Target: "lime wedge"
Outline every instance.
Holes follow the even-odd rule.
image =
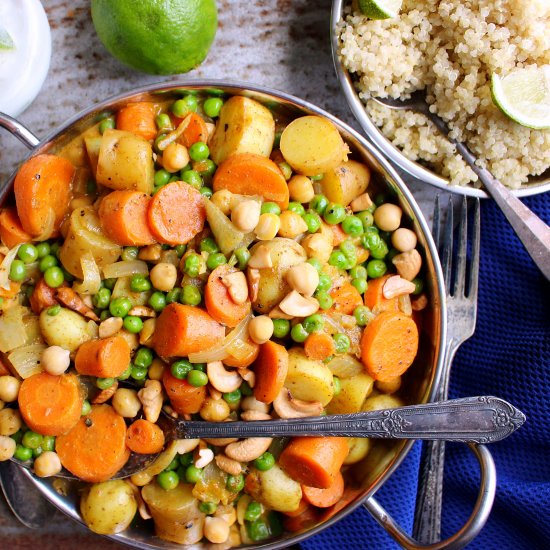
[[[0,50],[11,50],[15,48],[15,45],[12,38],[8,32],[4,27],[0,25]]]
[[[521,125],[535,129],[550,129],[550,64],[541,67],[516,70],[502,78],[495,73],[492,74],[491,89],[493,102],[510,118]]]
[[[361,12],[368,17],[376,20],[392,18],[397,16],[401,8],[402,0],[358,0],[358,5]]]

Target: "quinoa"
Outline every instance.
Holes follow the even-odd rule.
[[[492,103],[490,87],[491,74],[495,72],[504,77],[515,69],[550,64],[550,3],[545,0],[404,0],[400,14],[396,18],[376,21],[348,8],[344,20],[339,24],[340,58],[349,72],[355,74],[359,96],[365,103],[367,113],[384,135],[410,159],[425,164],[455,185],[479,185],[478,178],[457,153],[454,148],[423,115],[407,111],[395,111],[368,100],[370,96],[405,98],[415,91],[426,88],[428,101],[432,109],[448,123],[453,138],[465,142],[478,159],[479,165],[487,168],[508,187],[517,188],[528,181],[529,176],[541,175],[550,168],[550,130],[531,130],[510,120]]]

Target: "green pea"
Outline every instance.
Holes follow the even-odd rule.
[[[164,470],[165,471],[175,471],[180,466],[180,462],[177,456],[176,456]]]
[[[22,440],[22,438],[24,434],[23,430],[20,429],[15,433],[10,436],[16,443],[16,444],[20,444]]]
[[[23,446],[29,449],[36,449],[42,445],[43,440],[43,436],[33,431],[29,430],[24,433],[22,438],[22,442],[21,442]]]
[[[306,317],[302,323],[304,328],[309,335],[314,332],[318,332],[322,329],[324,325],[324,321],[323,317],[319,314],[313,314],[313,315]]]
[[[22,445],[18,444],[14,453],[13,457],[18,460],[24,462],[30,460],[32,457],[32,449],[25,447]]]
[[[193,454],[193,452],[189,452],[179,455],[178,455],[181,466],[186,467],[192,464],[194,459]]]
[[[215,253],[219,252],[219,248],[216,242],[213,238],[209,237],[206,238],[201,240],[200,245],[200,251],[203,252],[211,253]]]
[[[36,245],[37,256],[38,258],[42,258],[50,254],[50,244],[46,241],[42,242],[41,242]]]
[[[348,351],[350,346],[350,340],[348,336],[342,333],[337,333],[332,337],[335,343],[336,353],[344,353]]]
[[[321,309],[326,310],[331,308],[333,304],[333,299],[328,292],[319,292],[315,294],[315,296],[318,302]]]
[[[211,197],[213,193],[211,188],[204,186],[199,189],[199,191],[200,193],[207,198],[211,198]]]
[[[217,253],[211,254],[209,255],[206,262],[207,264],[208,269],[213,270],[219,266],[227,263],[227,259],[224,254],[220,252],[221,253]]]
[[[176,287],[167,292],[166,297],[166,302],[167,304],[180,302],[179,301],[181,300],[182,290],[181,288]]]
[[[203,182],[202,178],[199,173],[195,170],[191,169],[181,171],[181,179],[186,183],[197,189],[199,189],[203,186]]]
[[[213,160],[207,158],[195,164],[195,168],[202,177],[208,179],[212,177],[215,172],[217,167]]]
[[[376,206],[377,207],[383,204],[386,200],[385,196],[383,193],[379,193],[374,197],[373,201]]]
[[[131,376],[134,380],[139,381],[143,380],[146,378],[147,374],[147,368],[138,366],[136,365],[132,365],[131,368]]]
[[[298,343],[303,343],[307,338],[309,334],[301,323],[298,323],[292,327],[290,334],[292,339],[293,340]]]
[[[215,97],[212,97],[205,100],[203,104],[203,110],[206,115],[211,118],[216,118],[220,113],[221,109],[223,105],[223,99]]]
[[[312,181],[319,181],[323,179],[324,175],[325,174],[316,174],[318,175],[310,176],[309,176]]]
[[[82,404],[81,413],[82,416],[86,416],[86,415],[90,414],[91,410],[91,405],[89,401],[88,400],[84,400]]]
[[[303,205],[298,202],[289,202],[287,209],[288,210],[302,216],[305,214],[305,210],[303,206]]]
[[[235,255],[237,259],[239,269],[243,270],[246,268],[251,255],[249,251],[246,247],[240,247],[235,250]]]
[[[193,253],[185,258],[183,271],[190,277],[197,277],[199,273],[200,265],[200,259],[199,255]]]
[[[50,316],[55,316],[59,314],[61,310],[61,306],[58,304],[54,304],[56,305],[50,306],[47,310],[47,315]]]
[[[44,451],[42,447],[41,446],[37,448],[32,450],[33,458],[38,458]]]
[[[52,266],[47,269],[44,273],[44,279],[47,285],[52,288],[57,288],[63,284],[65,278],[63,272],[61,268],[57,266]]]
[[[313,257],[307,260],[307,264],[308,263],[314,267],[318,273],[321,273],[322,267],[322,263],[317,258]]]
[[[367,264],[367,273],[369,278],[378,278],[384,275],[387,271],[387,267],[384,261],[376,259],[372,259]]]
[[[223,399],[230,405],[234,405],[238,404],[242,396],[242,395],[239,389],[226,393],[223,394]]]
[[[347,216],[342,222],[342,230],[347,234],[353,237],[357,237],[363,233],[363,225],[360,219],[356,216]]]
[[[226,482],[226,487],[229,491],[234,493],[238,493],[243,490],[244,486],[244,477],[241,473],[235,476],[233,475],[228,475]]]
[[[330,276],[326,273],[322,271],[319,275],[319,282],[316,290],[319,291],[329,291],[332,286],[332,280]]]
[[[267,539],[271,536],[268,524],[267,525],[266,521],[260,518],[252,522],[247,522],[246,525],[247,533],[250,539],[255,542]]]
[[[357,290],[360,294],[362,294],[366,291],[367,287],[367,283],[366,279],[360,278],[355,278],[353,279],[352,279],[351,283]]]
[[[353,278],[366,279],[367,275],[367,273],[366,268],[362,265],[358,265],[351,269],[349,275]]]
[[[99,317],[100,317],[100,321],[104,321],[112,316],[109,311],[110,310],[106,309],[101,311]]]
[[[134,364],[139,367],[143,367],[147,368],[152,364],[154,356],[153,352],[150,348],[144,347],[139,347],[134,357]]]
[[[362,223],[364,231],[365,230],[373,225],[374,221],[373,214],[367,210],[360,212],[356,214],[356,216]]]
[[[210,153],[209,149],[206,143],[199,141],[191,145],[188,150],[190,158],[194,161],[201,161],[206,159],[209,157]]]
[[[132,307],[132,303],[128,298],[124,297],[119,297],[112,300],[109,305],[109,310],[111,314],[115,317],[125,317],[129,311]]]
[[[412,280],[412,282],[415,286],[415,289],[412,294],[414,295],[418,295],[422,293],[424,289],[424,282],[422,278],[417,277]]]
[[[326,209],[329,203],[328,199],[323,195],[315,195],[310,202],[310,208],[312,209],[320,215],[324,215]]]
[[[99,309],[103,309],[108,308],[111,297],[111,291],[107,288],[100,288],[98,292],[94,295],[92,301],[94,306]]]
[[[200,468],[195,467],[194,465],[189,465],[185,471],[185,478],[188,483],[197,483],[202,477],[203,470]]]
[[[348,259],[344,253],[341,250],[337,249],[332,251],[328,261],[329,265],[336,267],[340,269],[344,269],[347,264]]]
[[[122,381],[127,379],[130,378],[132,371],[131,369],[132,365],[130,364],[117,378],[117,379]]]
[[[355,257],[356,253],[356,247],[353,241],[352,241],[348,239],[339,244],[339,249],[345,254],[346,258]]]
[[[54,255],[48,254],[41,259],[39,263],[39,268],[41,272],[45,272],[48,268],[53,267],[58,265],[58,261],[56,257]]]
[[[385,241],[381,240],[379,245],[370,249],[370,254],[373,259],[377,259],[380,260],[386,257],[389,251],[388,247]]]
[[[159,170],[155,172],[154,179],[154,185],[160,187],[166,185],[169,181],[171,177],[170,173],[164,169],[159,169]]]
[[[124,247],[124,248],[121,255],[121,259],[124,261],[129,261],[136,260],[138,256],[139,250],[139,248],[134,246],[127,246],[129,247]]]
[[[337,376],[333,376],[333,394],[334,396],[338,395],[341,391],[341,384],[340,380]]]
[[[43,451],[53,451],[55,448],[55,437],[53,436],[43,436],[41,447],[42,447]]]
[[[282,535],[284,531],[284,527],[283,522],[281,516],[282,515],[275,511],[270,511],[267,516],[268,521],[269,523],[270,533],[272,537],[276,537]]]
[[[179,484],[179,477],[177,473],[173,471],[163,471],[157,475],[157,482],[160,487],[165,490],[171,490],[176,488]]]
[[[157,312],[162,311],[166,306],[166,298],[164,293],[159,291],[154,291],[151,295],[148,301],[149,306]]]
[[[272,468],[275,463],[275,459],[272,453],[265,451],[261,456],[254,460],[254,464],[257,469],[261,471],[266,471]]]
[[[325,210],[323,215],[324,219],[327,223],[331,225],[335,225],[341,223],[345,219],[346,215],[346,211],[344,206],[340,204],[331,202],[327,206]]]
[[[32,263],[38,259],[38,254],[37,250],[35,246],[29,243],[23,243],[19,248],[17,252],[18,258],[26,264]]]
[[[96,382],[96,386],[100,389],[104,390],[109,388],[115,383],[115,379],[113,378],[97,378]]]
[[[198,287],[189,284],[184,286],[182,290],[181,303],[188,305],[196,306],[200,304],[202,299],[201,293]]]
[[[56,242],[52,243],[50,248],[51,252],[51,254],[58,258],[61,245],[57,240]]]
[[[364,248],[368,250],[371,250],[381,245],[382,240],[377,232],[366,232],[361,238],[361,243]]]
[[[288,334],[290,330],[290,324],[289,320],[285,319],[274,319],[273,322],[274,329],[273,334],[276,338],[285,338]]]
[[[286,162],[282,162],[277,164],[282,173],[284,178],[288,181],[292,176],[292,170],[291,166],[287,163]]]
[[[261,504],[255,501],[251,501],[248,505],[245,511],[244,515],[244,519],[248,521],[254,521],[258,519],[261,515],[263,511],[263,508]]]
[[[123,325],[126,330],[131,333],[137,334],[142,330],[143,326],[143,322],[141,318],[136,316],[129,315],[124,318]]]
[[[193,370],[193,365],[188,360],[183,359],[175,362],[171,365],[171,373],[174,377],[182,380],[187,378],[190,371]]]
[[[88,180],[86,184],[86,194],[89,195],[96,195],[97,193],[97,187],[96,182],[92,180]]]
[[[319,216],[316,212],[308,212],[302,216],[307,226],[309,233],[316,233],[320,229],[321,225],[321,220]]]
[[[113,117],[109,117],[102,120],[99,125],[99,130],[100,134],[103,134],[106,130],[115,128],[115,120]]]
[[[191,112],[196,112],[198,104],[197,98],[193,95],[189,94],[174,102],[171,108],[172,113],[178,118],[182,118]]]
[[[9,279],[13,281],[20,281],[24,280],[27,274],[25,264],[22,260],[13,260],[10,267],[9,275]]]
[[[217,504],[213,502],[200,502],[199,505],[199,510],[203,513],[209,515],[213,514],[216,512],[217,508]]]
[[[117,281],[117,279],[115,278],[107,278],[102,281],[102,285],[112,291]]]
[[[162,113],[158,115],[157,116],[155,120],[157,126],[159,130],[172,130],[173,126],[172,127],[172,122],[168,114],[166,113]]]
[[[252,389],[247,381],[243,381],[240,386],[239,389],[241,392],[243,396],[248,397],[246,396],[250,396],[254,393]]]
[[[187,382],[191,385],[195,387],[199,387],[204,386],[208,383],[208,378],[207,374],[196,369],[192,369],[188,374],[187,378]]]

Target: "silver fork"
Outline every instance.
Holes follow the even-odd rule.
[[[462,200],[458,230],[456,259],[453,258],[453,200],[450,196],[446,223],[443,235],[441,230],[442,222],[441,211],[438,194],[435,199],[433,225],[433,236],[440,255],[445,283],[447,300],[447,322],[448,330],[444,359],[438,391],[434,397],[436,401],[447,399],[451,365],[456,352],[460,345],[474,334],[476,321],[480,240],[480,222],[479,199],[475,199],[473,217],[471,257],[467,270],[468,214],[468,206],[466,196]],[[422,450],[413,534],[414,538],[421,543],[430,544],[440,541],[445,445],[444,441],[425,442]],[[484,520],[479,527],[483,527]]]

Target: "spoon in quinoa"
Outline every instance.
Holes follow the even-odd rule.
[[[522,242],[527,251],[546,279],[550,281],[550,230],[549,226],[524,205],[518,198],[486,169],[476,165],[476,158],[464,143],[458,142],[449,136],[449,128],[442,118],[430,111],[430,107],[426,100],[426,90],[418,90],[412,94],[409,99],[396,99],[375,97],[371,96],[372,100],[391,109],[402,110],[411,110],[423,114],[430,119],[441,133],[455,146],[457,151],[476,174],[488,192],[495,201]]]

